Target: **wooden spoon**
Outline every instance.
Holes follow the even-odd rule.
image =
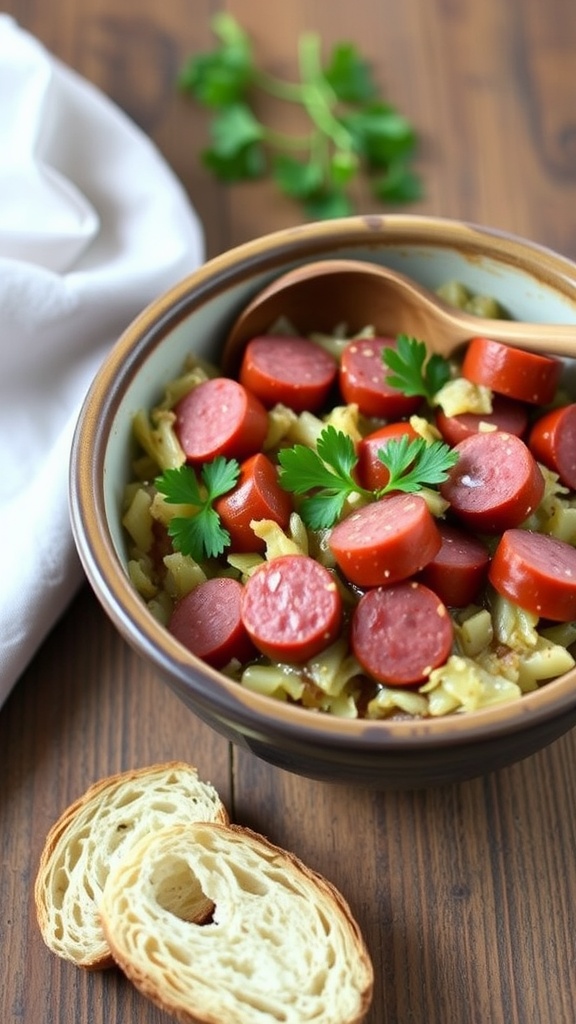
[[[460,345],[478,334],[538,353],[576,358],[576,325],[538,324],[482,318],[450,306],[430,291],[403,274],[378,264],[348,259],[331,259],[304,264],[280,276],[256,295],[238,317],[228,335],[223,352],[223,368],[226,373],[237,373],[245,344],[253,337],[267,333],[278,318],[286,317],[303,337],[313,332],[332,333],[337,325],[344,324],[351,335],[372,324],[379,335],[394,336],[404,333],[424,341],[431,350],[450,357]]]

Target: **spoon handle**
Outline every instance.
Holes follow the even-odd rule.
[[[493,340],[520,347],[528,351],[544,355],[576,358],[576,323],[570,324],[527,323],[521,321],[486,318],[448,307],[445,323],[450,330],[454,349],[474,337],[483,335]],[[442,305],[435,300],[435,307]]]

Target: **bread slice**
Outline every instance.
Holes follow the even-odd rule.
[[[199,780],[196,767],[175,761],[117,774],[98,781],[65,810],[49,831],[40,860],[34,890],[37,919],[44,942],[56,954],[82,967],[96,969],[112,966],[114,961],[102,930],[98,911],[101,895],[110,870],[140,838],[170,823],[202,820],[228,823],[228,814],[215,789],[210,784]]]
[[[364,1019],[372,998],[373,968],[363,937],[343,896],[328,882],[295,857],[248,829],[233,825],[196,823],[170,826],[142,838],[109,872],[101,904],[102,923],[113,955],[124,972],[147,998],[185,1024],[356,1024]],[[212,901],[212,915],[206,916],[206,900]]]

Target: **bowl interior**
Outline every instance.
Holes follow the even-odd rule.
[[[396,216],[346,219],[281,232],[245,245],[209,262],[146,309],[119,340],[95,380],[82,411],[73,448],[71,502],[73,528],[79,552],[92,585],[121,632],[170,677],[185,699],[193,695],[201,707],[217,702],[220,716],[264,736],[270,729],[298,733],[310,729],[320,740],[337,736],[346,742],[379,745],[385,734],[387,743],[462,743],[468,735],[521,728],[527,715],[532,722],[576,703],[576,671],[514,703],[443,719],[388,723],[344,720],[319,715],[247,692],[183,651],[143,606],[125,575],[126,545],[119,512],[133,452],[131,425],[136,410],[150,408],[161,396],[164,383],[178,375],[189,352],[215,361],[234,319],[255,293],[280,273],[311,260],[338,257],[371,260],[398,270],[432,289],[455,278],[475,291],[496,297],[514,318],[537,322],[576,323],[576,266],[556,254],[509,236],[470,225],[428,218]]]

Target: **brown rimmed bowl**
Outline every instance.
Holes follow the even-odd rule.
[[[300,226],[257,239],[214,258],[148,306],[123,334],[96,376],[81,411],[71,453],[70,500],[73,534],[86,575],[103,607],[125,640],[151,665],[193,713],[224,736],[263,759],[296,774],[322,780],[387,789],[417,788],[464,780],[519,761],[552,742],[576,724],[576,669],[515,701],[482,710],[432,719],[380,721],[348,720],[308,710],[250,692],[188,653],[150,613],[128,579],[126,543],[121,522],[122,489],[130,478],[133,449],[131,420],[136,410],[153,406],[160,398],[165,382],[178,375],[189,351],[216,361],[234,320],[254,294],[283,272],[310,261],[337,257],[373,261],[396,269],[434,290],[451,278],[460,280],[474,292],[492,295],[503,303],[513,318],[527,321],[575,324],[574,355],[576,359],[576,264],[540,246],[491,229],[445,219],[404,215],[373,215]]]

